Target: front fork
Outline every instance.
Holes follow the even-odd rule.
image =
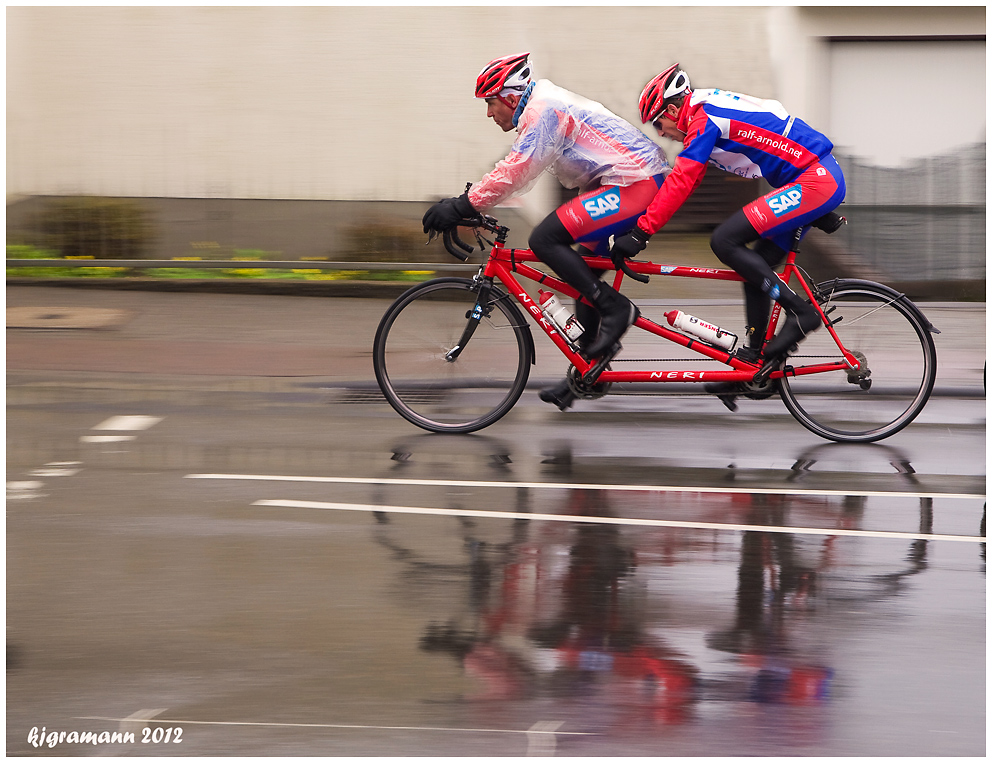
[[[476,276],[475,282],[479,285],[475,306],[466,314],[467,323],[456,345],[445,354],[445,361],[454,362],[467,345],[482,319],[488,316],[492,309],[489,299],[493,284],[493,277],[485,277],[480,275]]]

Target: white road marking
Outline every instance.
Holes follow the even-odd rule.
[[[527,756],[548,757],[554,756],[556,749],[556,740],[555,733],[564,723],[560,721],[538,721],[528,731],[528,745]]]
[[[8,490],[19,491],[27,491],[39,489],[45,484],[40,481],[9,481],[5,484]]]
[[[964,536],[901,532],[756,525],[725,523],[568,515],[525,513],[501,511],[434,508],[273,499],[256,501],[251,505],[267,507],[390,513],[545,521],[674,528],[749,531],[806,535],[866,537],[896,539],[938,540],[985,543],[986,539],[982,536]]]
[[[316,728],[343,729],[448,732],[526,734],[550,734],[574,736],[599,736],[597,732],[544,731],[529,729],[471,728],[451,727],[361,725],[353,724],[295,723],[275,722],[206,721],[199,720],[154,718],[155,722],[161,724],[172,724],[181,726],[194,725],[261,727]],[[128,720],[114,717],[91,716],[75,717],[76,720],[86,720],[120,722]]]
[[[141,709],[129,716],[120,720],[119,731],[124,732],[131,732],[136,734],[158,715],[164,712],[168,708],[159,708],[157,709]]]
[[[966,493],[932,493],[889,491],[872,491],[781,488],[749,488],[637,485],[494,481],[383,478],[329,477],[278,475],[225,474],[200,473],[185,475],[191,479],[204,479],[359,484],[456,487],[502,488],[516,488],[642,492],[677,492],[731,494],[797,495],[804,496],[846,496],[923,498],[985,499],[984,494]]]
[[[86,443],[105,443],[129,441],[136,439],[134,435],[85,435],[80,437],[80,441]]]
[[[45,484],[40,481],[33,480],[29,481],[8,481],[6,485],[6,500],[31,500],[37,498],[47,497],[48,494],[38,492]]]
[[[46,466],[32,470],[31,473],[32,476],[46,477],[67,476],[73,476],[82,469],[62,466],[58,466],[46,465]]]
[[[93,427],[94,430],[131,431],[145,430],[161,421],[162,417],[158,417],[143,415],[119,415],[112,417]]]
[[[158,709],[142,709],[125,718],[119,720],[119,726],[118,731],[123,734],[134,733],[135,741],[139,743],[142,741],[141,732],[155,717],[168,708],[160,708]],[[124,745],[111,745],[102,745],[100,756],[105,757],[120,757],[128,753],[128,748]]]

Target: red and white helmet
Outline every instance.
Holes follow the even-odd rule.
[[[639,113],[643,123],[653,122],[663,110],[668,99],[680,96],[691,91],[691,85],[688,75],[681,68],[679,63],[675,63],[651,80],[642,91],[639,101]]]
[[[509,90],[522,93],[531,82],[531,66],[528,58],[530,53],[521,53],[496,59],[487,64],[480,73],[477,79],[475,94],[476,98],[487,98],[500,95]]]

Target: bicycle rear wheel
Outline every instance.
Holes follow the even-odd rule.
[[[839,442],[873,442],[894,434],[912,422],[924,407],[933,389],[937,367],[936,352],[928,324],[909,302],[884,287],[866,282],[841,281],[821,289],[824,296],[821,306],[825,311],[835,308],[828,316],[845,348],[867,363],[870,373],[865,379],[842,370],[801,376],[785,376],[779,382],[780,394],[789,411],[806,428],[822,437]],[[799,344],[796,354],[789,357],[787,364],[793,367],[844,360],[827,329],[821,328]]]
[[[492,424],[508,412],[520,397],[528,379],[533,352],[533,342],[527,325],[519,310],[496,288],[491,288],[480,319],[469,337],[466,327],[471,325],[480,290],[471,280],[458,278],[439,278],[409,289],[393,303],[382,318],[374,342],[373,364],[379,386],[390,404],[404,418],[423,429],[436,432],[472,432]],[[450,351],[459,346],[456,356]]]

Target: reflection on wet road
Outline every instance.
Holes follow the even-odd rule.
[[[734,415],[706,396],[611,395],[562,413],[538,401],[536,387],[563,372],[551,355],[539,352],[530,388],[510,413],[487,431],[467,436],[428,435],[403,422],[375,390],[369,349],[386,301],[45,289],[8,289],[9,306],[114,309],[127,317],[116,329],[7,329],[7,751],[9,755],[269,756],[728,756],[976,756],[985,754],[985,492],[984,305],[927,305],[927,314],[939,327],[937,392],[912,426],[880,444],[825,443],[799,426],[778,399],[744,400]],[[740,305],[708,306],[711,321],[724,312],[739,319]]]
[[[493,712],[522,721],[547,706],[560,730],[594,734],[596,738],[557,738],[561,754],[649,754],[652,734],[662,735],[669,753],[752,754],[816,754],[841,749],[919,749],[919,744],[945,745],[941,733],[959,733],[967,715],[980,723],[982,680],[971,690],[945,683],[941,665],[959,664],[957,632],[978,637],[971,667],[981,676],[981,577],[969,597],[958,592],[946,602],[931,601],[914,583],[936,561],[935,577],[952,576],[960,565],[977,570],[984,565],[984,542],[977,532],[975,499],[939,497],[944,535],[934,535],[934,499],[803,496],[571,489],[552,497],[540,489],[515,487],[510,495],[465,492],[453,502],[477,505],[482,496],[508,518],[498,522],[483,515],[496,512],[449,509],[453,516],[426,520],[393,511],[376,511],[374,538],[392,561],[396,601],[425,618],[418,648],[458,666],[467,685],[456,702],[476,710],[473,721],[481,724]],[[911,689],[922,703],[929,692],[958,697],[938,713],[956,716],[953,729],[935,730],[937,712],[917,717],[927,728],[909,747],[892,736],[915,736],[901,719],[891,703],[900,684]],[[661,515],[714,523],[707,529],[651,528],[606,523]],[[937,641],[921,641],[894,659],[888,654],[904,629],[925,633],[942,622]],[[356,504],[261,500],[261,508],[336,510]],[[876,713],[887,718],[894,732],[872,731],[878,741],[860,738],[859,718]],[[873,544],[841,535],[844,531],[889,538]],[[906,526],[901,535],[857,528]],[[393,506],[381,489],[370,508]],[[917,646],[927,655],[925,667],[906,668],[918,659]],[[761,530],[791,526],[807,528],[794,534]],[[960,540],[937,548],[936,536]],[[549,516],[574,517],[579,521],[546,521]]]
[[[383,405],[325,407],[312,396],[251,390],[154,390],[116,380],[106,388],[15,388],[8,403],[8,754],[173,755],[982,755],[985,747],[985,625],[984,442],[966,402],[955,408],[959,423],[924,424],[891,444],[851,446],[770,438],[760,454],[746,441],[715,440],[703,416],[695,433],[665,419],[570,417],[547,428],[542,408],[527,409],[493,435],[454,437],[414,434]],[[767,419],[747,430],[762,438],[778,431]],[[95,734],[96,744],[70,743],[73,732]],[[40,731],[66,733],[49,748]]]

